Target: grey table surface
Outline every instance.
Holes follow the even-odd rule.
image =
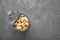
[[[0,0],[0,40],[60,40],[60,0]],[[21,12],[22,13],[28,16],[30,20],[30,25],[31,23],[29,31],[24,32],[22,33],[14,29],[12,25],[13,25],[14,19],[15,21],[18,16],[18,14],[19,16]],[[9,9],[10,10],[14,13],[8,14],[8,13]]]

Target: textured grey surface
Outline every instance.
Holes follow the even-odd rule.
[[[19,0],[0,0],[0,40],[60,40],[60,0],[27,0],[29,1],[25,0],[26,1],[22,0],[18,1]],[[18,11],[26,15],[30,18],[30,24],[31,22],[30,29],[30,30],[26,32],[24,32],[22,33],[16,30],[14,30],[13,25],[12,27],[13,22],[18,16],[19,15],[21,14],[17,12],[17,14],[16,11]],[[8,15],[8,11],[11,10],[13,12],[14,12],[16,13],[12,13],[12,16],[11,14],[12,18]]]

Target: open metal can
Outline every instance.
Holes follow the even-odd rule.
[[[29,29],[29,26],[30,22],[28,21],[30,21],[28,17],[26,15],[22,14],[21,13],[13,24],[13,27],[17,30],[21,31],[25,31]]]

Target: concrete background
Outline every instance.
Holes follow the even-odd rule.
[[[60,40],[60,0],[0,0],[0,40]],[[18,16],[18,14],[19,16],[21,12],[22,13],[26,15],[30,18],[30,23],[31,23],[29,31],[25,32],[22,33],[16,30],[15,31],[12,25],[14,21]],[[13,13],[12,14],[8,14],[8,12],[10,9]],[[10,17],[11,16],[13,17]]]

